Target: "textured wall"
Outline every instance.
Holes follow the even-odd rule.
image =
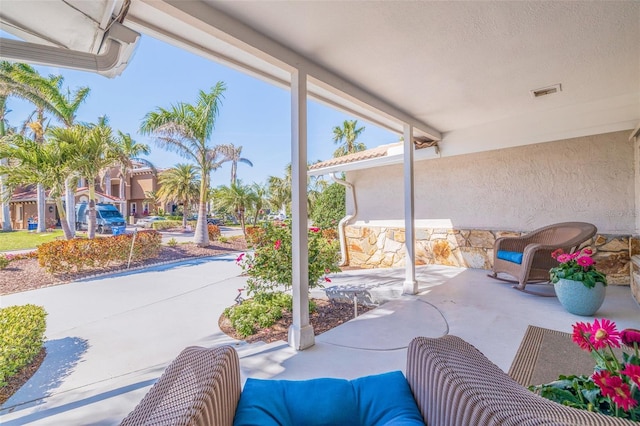
[[[454,228],[527,231],[553,223],[568,221],[582,221],[594,223],[600,232],[607,234],[634,234],[636,225],[634,150],[627,131],[618,132],[466,155],[417,162],[415,170],[416,219],[445,220]],[[364,225],[380,221],[403,219],[403,182],[401,164],[347,173],[347,179],[355,184],[358,207],[357,224]]]

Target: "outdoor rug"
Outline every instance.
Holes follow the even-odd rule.
[[[572,334],[529,325],[509,371],[509,375],[516,381],[525,387],[547,383],[558,379],[559,375],[589,375],[593,373],[595,362],[589,353],[579,348],[577,344],[573,343]]]

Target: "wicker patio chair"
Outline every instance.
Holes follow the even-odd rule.
[[[558,265],[557,261],[551,257],[551,253],[560,247],[566,252],[573,251],[596,234],[597,228],[593,224],[581,222],[567,222],[550,225],[536,230],[519,237],[501,237],[496,240],[494,246],[492,275],[489,277],[518,284],[513,287],[519,290],[534,294],[547,296],[548,294],[525,290],[527,283],[536,282],[549,282],[549,269]],[[499,277],[498,273],[505,273],[517,279],[512,280]]]
[[[638,423],[567,407],[540,397],[517,383],[470,344],[455,336],[446,336],[438,338],[418,337],[412,340],[407,351],[406,377],[425,424],[432,426],[504,426],[573,425],[577,426],[604,425],[633,425]],[[191,347],[186,349],[172,362],[149,392],[128,416],[123,420],[122,425],[199,425],[232,426],[240,393],[239,357],[231,346],[214,349]]]

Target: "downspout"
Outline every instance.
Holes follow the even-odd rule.
[[[339,221],[338,228],[340,247],[341,254],[341,258],[339,266],[346,266],[348,263],[348,257],[346,240],[345,229],[347,223],[353,218],[357,215],[357,204],[355,194],[355,189],[353,185],[345,180],[338,178],[336,172],[332,172],[331,177],[333,181],[349,189],[351,193],[351,197],[353,201],[353,214],[348,214]]]

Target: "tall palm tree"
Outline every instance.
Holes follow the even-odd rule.
[[[117,162],[116,162],[119,169],[118,173],[120,182],[119,187],[119,198],[123,201],[126,197],[126,178],[129,172],[133,167],[134,162],[143,164],[151,168],[155,172],[155,166],[148,160],[140,157],[143,155],[148,155],[150,152],[150,148],[147,144],[138,143],[131,138],[130,134],[118,131],[118,135],[116,138],[116,143],[119,153]],[[128,215],[126,211],[121,211],[124,216]]]
[[[222,164],[218,159],[218,148],[209,146],[225,87],[224,82],[219,82],[207,92],[200,91],[196,104],[180,103],[167,109],[161,108],[147,114],[143,120],[140,130],[142,134],[153,135],[157,144],[161,147],[177,153],[194,162],[201,176],[200,182],[198,216],[194,238],[194,242],[200,246],[208,246],[209,240],[206,218],[210,179],[210,174]]]
[[[256,196],[250,186],[242,185],[241,181],[236,182],[238,183],[232,184],[228,187],[224,186],[220,187],[216,193],[218,202],[220,206],[234,212],[235,215],[241,225],[243,233],[246,238],[246,217],[245,213],[255,204]]]
[[[158,197],[165,201],[179,201],[183,203],[183,227],[187,226],[188,207],[199,198],[200,179],[200,175],[197,168],[190,164],[181,163],[176,165],[160,174],[158,180],[159,188],[157,192]]]
[[[75,123],[77,109],[86,99],[90,91],[89,87],[82,87],[72,92],[69,88],[65,91],[62,87],[64,79],[61,75],[44,77],[39,74],[34,68],[29,65],[20,63],[12,64],[3,60],[0,64],[0,91],[7,90],[12,94],[20,97],[34,104],[39,110],[48,112],[68,128]],[[71,176],[65,181],[67,215],[70,228],[75,235],[74,201],[75,193],[71,188]],[[39,214],[39,221],[44,219],[43,215]],[[43,204],[44,200],[39,197],[39,201]]]
[[[224,162],[229,161],[231,162],[231,177],[230,184],[235,184],[237,179],[237,166],[239,162],[246,164],[253,167],[253,163],[246,158],[241,157],[242,146],[235,147],[233,143],[229,144],[224,144],[219,146],[220,151],[225,158]]]
[[[62,202],[62,195],[64,191],[64,181],[69,172],[73,154],[71,147],[67,143],[55,139],[42,143],[38,142],[23,135],[4,136],[5,143],[0,145],[0,156],[12,159],[11,165],[0,166],[0,173],[8,176],[9,183],[18,184],[39,184],[50,190],[50,195],[54,200],[58,209],[64,234],[67,239],[74,238],[67,223]]]
[[[333,128],[333,142],[340,145],[333,154],[334,158],[366,150],[366,145],[360,142],[356,142],[356,140],[365,129],[365,127],[357,128],[357,120],[344,120],[342,127],[338,126]]]
[[[290,209],[289,207],[291,202],[292,188],[292,168],[290,163],[286,168],[284,177],[273,176],[269,176],[267,180],[269,197],[268,198],[271,209],[280,211],[285,214]]]
[[[89,126],[81,125],[76,125],[69,128],[61,128],[53,129],[52,135],[55,139],[66,142],[72,145],[74,154],[74,160],[72,164],[72,169],[77,171],[82,178],[86,179],[89,192],[88,217],[88,239],[95,238],[96,224],[95,197],[95,183],[102,170],[114,163],[117,159],[118,152],[115,144],[111,127],[106,123],[106,119],[100,118],[98,124]]]

